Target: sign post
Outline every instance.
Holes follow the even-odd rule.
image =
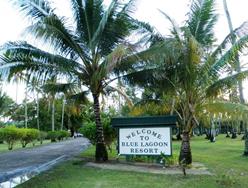
[[[176,116],[158,116],[154,117],[149,117],[127,118],[113,118],[111,123],[113,127],[118,129],[118,151],[119,155],[147,155],[158,156],[162,154],[168,156],[172,155],[172,138],[171,127],[176,125]]]

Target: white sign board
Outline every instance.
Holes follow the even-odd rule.
[[[159,155],[162,153],[165,155],[171,155],[171,131],[170,127],[148,127],[146,128],[120,128],[119,131],[119,154],[132,155]]]

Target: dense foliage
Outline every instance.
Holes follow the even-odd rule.
[[[67,138],[71,135],[66,131],[62,130],[58,131],[49,131],[47,135],[47,139],[48,138],[52,141],[50,142],[62,141],[62,140]]]
[[[9,126],[5,128],[1,128],[0,131],[1,133],[2,131],[2,135],[3,141],[7,143],[8,145],[8,149],[11,150],[12,150],[15,143],[20,140],[22,136],[22,132],[19,130],[21,129],[19,129],[14,126]]]
[[[117,115],[115,111],[116,110],[111,109],[107,112],[103,112],[101,113],[101,117],[103,125],[103,130],[104,134],[105,142],[109,150],[111,150],[111,145],[115,140],[117,136],[117,133],[115,129],[111,127],[111,118],[116,116]],[[95,134],[96,136],[96,125],[94,121],[94,116],[89,115],[94,113],[91,111],[94,109],[90,108],[89,107],[89,111],[88,111],[83,115],[87,117],[84,120],[84,122],[82,128],[79,129],[79,132],[83,134],[83,136],[84,136],[89,139],[92,144],[95,145],[96,143]]]
[[[35,129],[20,128],[16,128],[18,127],[11,125],[13,126],[7,126],[4,128],[0,128],[0,140],[8,144],[8,149],[11,150],[13,149],[14,145],[16,142],[20,142],[23,148],[27,146],[27,144],[31,143],[35,144],[35,142],[41,138],[41,134],[39,130]],[[42,138],[44,141],[44,136],[47,134],[41,133],[43,134],[43,138]]]
[[[23,148],[25,148],[27,144],[31,143],[38,139],[39,139],[39,131],[36,129],[29,129],[21,128],[23,129],[19,129],[20,133],[21,133],[21,137],[20,140]]]

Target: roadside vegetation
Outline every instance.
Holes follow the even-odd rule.
[[[10,150],[14,149],[17,144],[17,147],[21,145],[23,149],[24,148],[28,146],[26,145],[31,145],[35,146],[38,142],[41,146],[45,139],[50,139],[52,143],[53,142],[60,141],[69,137],[69,133],[66,131],[52,131],[47,133],[43,131],[40,131],[36,129],[22,128],[18,128],[12,125],[13,126],[8,126],[4,128],[0,128],[0,146],[1,150],[5,151],[4,147],[8,148],[8,150]]]
[[[52,142],[49,140],[44,140],[42,144],[39,144],[41,143],[37,141],[34,145],[32,144],[26,144],[28,145],[24,148],[31,148],[43,145],[50,143]],[[11,150],[8,149],[8,145],[7,143],[3,143],[1,144],[0,145],[0,154],[3,153],[8,152]],[[16,142],[16,143],[12,149],[11,151],[15,151],[15,150],[24,149],[22,146],[23,145],[19,142]]]

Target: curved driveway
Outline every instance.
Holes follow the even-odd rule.
[[[9,177],[18,175],[19,174],[26,169],[31,169],[36,168],[59,158],[67,159],[77,155],[84,150],[90,145],[89,141],[85,138],[75,138],[77,139],[72,139],[60,142],[54,143],[49,144],[33,148],[29,148],[21,150],[18,150],[0,154],[0,182],[4,181],[6,174],[9,174]]]

